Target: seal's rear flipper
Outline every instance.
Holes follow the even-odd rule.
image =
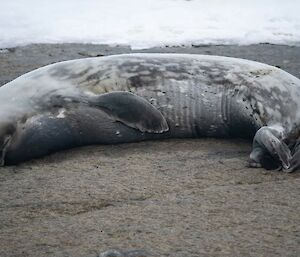
[[[131,93],[122,91],[118,91],[116,92],[106,93],[96,97],[92,97],[92,99],[89,99],[89,104],[91,104],[101,108],[105,112],[116,120],[121,122],[128,126],[133,128],[138,129],[143,132],[156,133],[162,133],[169,130],[169,128],[166,120],[160,111],[143,98]]]
[[[261,166],[267,169],[279,169],[283,168],[285,170],[290,168],[292,156],[289,148],[283,141],[279,139],[279,132],[275,129],[268,127],[261,127],[257,132],[254,138],[253,143],[253,147],[252,151],[250,155],[250,167],[257,167]]]
[[[282,170],[286,172],[290,172],[299,171],[300,169],[300,138],[299,138],[294,146],[293,145],[292,152],[292,158],[290,162],[290,166],[288,169],[284,169]]]

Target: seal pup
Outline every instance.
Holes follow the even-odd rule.
[[[268,169],[281,169],[290,172],[300,168],[300,80],[284,71],[275,67],[252,61],[227,57],[183,54],[126,54],[105,57],[81,59],[62,62],[46,66],[28,73],[0,87],[0,164],[13,164],[63,149],[88,144],[107,144],[176,137],[240,137],[253,139],[253,147],[249,162],[251,167],[264,167]]]

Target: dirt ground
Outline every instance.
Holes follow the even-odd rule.
[[[130,144],[82,147],[61,152],[16,166],[0,168],[0,257],[50,256],[95,257],[109,249],[119,249],[123,251],[141,249],[146,253],[130,256],[160,256],[181,257],[218,256],[300,256],[300,173],[286,174],[282,172],[247,168],[246,165],[251,146],[250,142],[237,139],[230,140],[214,139],[175,139],[162,141],[152,141]],[[0,50],[0,86],[29,70],[57,61],[103,55],[132,52],[130,48],[125,46],[112,47],[100,45],[63,44],[65,45],[33,45],[17,48]],[[240,57],[260,61],[278,66],[300,78],[300,48],[265,44],[248,46],[195,46],[190,48],[178,47],[157,48],[137,52],[177,52],[211,54]]]

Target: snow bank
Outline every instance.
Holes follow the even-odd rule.
[[[294,0],[178,0],[53,0],[49,1],[37,0],[0,0],[0,48],[4,48],[33,43],[90,43],[113,44],[125,44],[130,45],[134,48],[147,48],[155,46],[172,45],[211,44],[248,44],[266,42],[278,44],[300,45],[300,0]]]

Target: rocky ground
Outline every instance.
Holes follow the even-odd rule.
[[[109,249],[118,249],[124,251],[140,249],[140,252],[129,252],[127,256],[168,256],[172,257],[223,256],[300,256],[300,173],[286,174],[281,172],[246,168],[251,143],[243,140],[198,139],[170,140],[117,145],[91,146],[63,151],[41,159],[30,161],[20,165],[0,168],[0,257],[50,256],[95,257]],[[34,45],[17,48],[0,50],[0,86],[20,75],[35,68],[57,61],[103,55],[132,52],[130,48],[125,46],[112,47],[96,45],[63,44],[65,45]],[[278,66],[300,78],[300,48],[263,44],[248,46],[195,46],[190,48],[178,47],[157,48],[139,52],[177,52],[211,54],[240,57],[260,61]]]

